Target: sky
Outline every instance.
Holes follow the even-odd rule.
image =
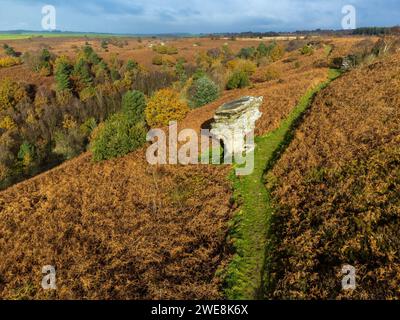
[[[42,30],[42,6],[47,5],[53,5],[56,9],[56,30],[69,31],[140,34],[177,33],[207,33],[257,31],[263,32],[270,31],[289,31],[319,29],[341,29],[343,16],[342,9],[344,5],[353,5],[356,10],[356,27],[375,26],[392,26],[400,24],[400,0],[219,0],[67,0],[0,0],[0,30]]]

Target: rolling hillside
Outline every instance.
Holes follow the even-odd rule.
[[[268,267],[269,277],[269,298],[320,298],[327,299],[346,298],[369,299],[398,299],[400,295],[399,261],[400,182],[400,54],[395,54],[344,75],[327,89],[319,94],[290,146],[269,175],[267,187],[271,190],[275,207],[271,237],[275,240],[273,249],[269,254],[273,260]],[[347,264],[356,267],[357,290],[346,292],[341,289],[342,266]]]
[[[266,298],[399,298],[397,273],[399,269],[397,233],[399,206],[399,155],[400,55],[389,56],[347,73],[332,83],[328,82],[328,58],[332,53],[321,45],[312,55],[300,54],[298,50],[287,53],[283,59],[257,69],[251,87],[223,92],[219,99],[203,107],[191,111],[179,125],[181,129],[192,128],[198,131],[210,119],[221,104],[246,95],[263,96],[262,117],[256,125],[259,144],[255,181],[257,188],[247,188],[249,180],[231,181],[231,166],[150,166],[145,159],[145,147],[120,158],[95,164],[90,153],[86,153],[51,170],[0,192],[0,299],[226,299],[226,271],[236,267],[235,259],[244,252],[237,252],[243,242],[233,232],[233,224],[253,221],[245,214],[252,213],[246,202],[249,198],[237,192],[249,192],[266,185],[266,189],[251,195],[250,200],[261,210],[260,219],[272,217],[271,224],[261,232],[268,232],[268,240],[273,240],[265,252],[266,237],[262,239],[261,251],[267,253],[266,261],[257,265],[265,279],[258,279],[263,285],[262,296]],[[361,288],[348,297],[340,291],[341,264],[354,264],[358,269]],[[43,265],[56,265],[58,291],[45,292],[40,287]],[[337,40],[332,52],[347,53],[352,46],[349,40]],[[273,69],[279,74],[273,79],[258,79]],[[287,135],[294,133],[293,142]],[[245,218],[237,219],[244,212]]]

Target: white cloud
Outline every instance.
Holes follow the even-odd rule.
[[[193,32],[257,31],[269,31],[326,28],[340,28],[342,6],[346,4],[354,4],[358,10],[359,21],[365,25],[392,25],[397,23],[397,13],[400,8],[400,3],[396,0],[258,0],[104,0],[53,0],[49,2],[56,6],[58,15],[58,28],[64,30],[133,33]],[[30,29],[40,29],[40,8],[46,1],[40,0],[0,0],[0,29],[15,29],[19,26],[25,26]]]

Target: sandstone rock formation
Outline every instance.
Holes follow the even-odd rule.
[[[254,133],[255,125],[256,121],[260,118],[262,114],[259,109],[263,101],[263,97],[255,97],[247,96],[225,104],[218,108],[215,114],[214,119],[215,122],[212,125],[211,133],[214,137],[223,141],[224,145],[224,152],[229,155],[240,154],[254,150],[254,143],[253,139],[246,139],[246,136]]]

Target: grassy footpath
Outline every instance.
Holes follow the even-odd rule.
[[[279,128],[264,136],[255,138],[256,145],[254,171],[250,176],[238,177],[232,172],[230,178],[233,183],[235,201],[239,202],[240,208],[231,222],[231,232],[230,236],[234,244],[235,254],[226,271],[226,277],[225,296],[229,299],[237,300],[246,299],[261,299],[263,295],[263,282],[266,260],[266,255],[268,243],[267,237],[272,209],[270,205],[270,196],[264,184],[264,176],[274,165],[289,144],[298,125],[304,113],[311,104],[316,94],[341,74],[335,70],[330,70],[328,80],[307,92],[290,114],[281,124]]]

